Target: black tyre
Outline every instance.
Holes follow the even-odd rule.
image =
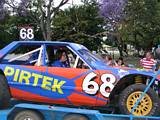
[[[68,114],[70,115],[66,115],[63,119],[64,120],[89,120],[88,117],[84,116],[86,115],[74,114]]]
[[[141,93],[145,90],[146,86],[147,85],[141,84],[134,84],[129,86],[125,89],[124,89],[120,95],[119,100],[119,108],[121,113],[124,114],[130,114],[130,112],[136,102],[140,97]],[[138,116],[154,116],[159,115],[160,111],[160,106],[159,108],[160,104],[159,99],[156,93],[151,89],[149,89],[146,94],[140,102],[136,109],[134,110],[133,115]]]
[[[5,76],[1,75],[0,76],[0,109],[3,109],[8,107],[10,102],[10,97],[11,99],[10,95],[9,86],[8,88],[7,82]]]
[[[43,118],[41,114],[35,111],[31,110],[23,110],[19,112],[15,115],[15,116],[13,120],[43,120]]]

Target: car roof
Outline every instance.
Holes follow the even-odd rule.
[[[53,43],[60,44],[69,44],[67,45],[72,44],[78,44],[76,43],[69,42],[55,41],[15,41],[11,43],[12,45],[12,43],[19,44],[17,43],[28,44],[55,44]]]
[[[0,58],[6,54],[10,51],[12,50],[21,44],[30,45],[43,45],[41,44],[54,45],[52,44],[57,45],[67,45],[73,47],[75,49],[76,49],[80,46],[83,46],[81,45],[76,43],[68,42],[54,41],[14,41],[2,49],[0,51]]]

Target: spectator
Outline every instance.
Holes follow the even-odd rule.
[[[141,66],[145,69],[148,70],[152,70],[155,66],[157,62],[156,59],[155,61],[151,52],[147,52],[145,58],[141,59],[140,62]]]
[[[108,62],[106,60],[107,54],[101,54],[102,61],[105,63]]]
[[[102,54],[101,56],[103,60],[107,65],[112,66],[114,65],[114,63],[111,56],[107,54]]]
[[[124,63],[123,59],[124,58],[120,57],[119,58],[116,62],[116,66],[125,66]]]
[[[106,57],[107,65],[112,66],[114,65],[112,58],[110,55],[107,55]]]

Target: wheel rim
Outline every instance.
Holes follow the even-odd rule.
[[[24,120],[31,120],[33,119],[29,117],[25,117],[27,118],[24,118]]]
[[[145,95],[142,99],[139,104],[134,110],[132,114],[136,116],[143,116],[148,115],[152,108],[152,101],[149,95],[147,94],[145,94]],[[134,106],[136,102],[140,97],[140,95],[143,93],[140,91],[135,91],[137,92],[132,92],[134,93],[130,94],[127,100],[127,108],[130,112],[131,110]]]

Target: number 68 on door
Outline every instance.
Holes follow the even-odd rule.
[[[114,87],[114,83],[116,82],[116,78],[113,74],[105,73],[107,74],[102,74],[100,78],[100,79],[102,83],[100,86],[96,81],[93,80],[97,77],[97,74],[93,72],[90,73],[85,77],[83,82],[82,84],[82,88],[85,93],[92,95],[94,95],[99,91],[102,95],[103,96],[108,98],[110,94],[110,91],[112,91]]]

